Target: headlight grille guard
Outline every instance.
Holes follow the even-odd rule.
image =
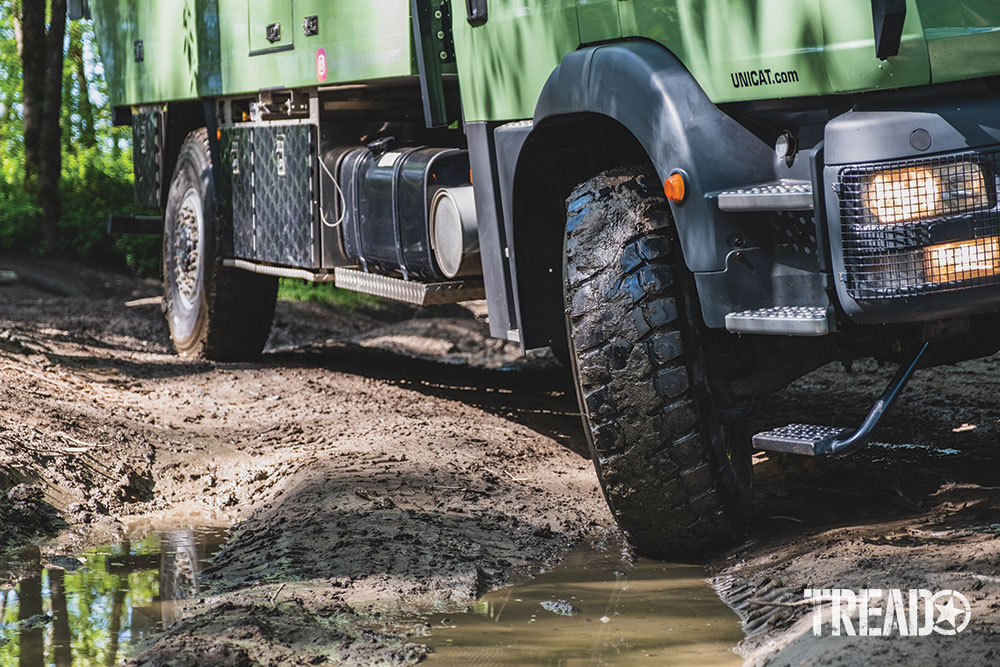
[[[996,237],[1000,236],[1000,211],[997,198],[1000,150],[989,152],[967,152],[939,157],[847,166],[840,170],[836,186],[839,197],[844,273],[848,294],[857,301],[878,301],[965,290],[986,286],[1000,285],[1000,273],[966,273],[961,275],[946,271],[927,258],[924,248],[951,242],[973,242],[962,251],[975,257],[999,252]],[[922,170],[933,169],[945,174],[955,174],[967,169],[970,162],[982,167],[988,201],[971,205],[951,200],[943,213],[914,222],[885,224],[866,207],[866,190],[877,175],[912,169]],[[893,184],[896,193],[914,200],[920,195],[913,179],[903,179]]]

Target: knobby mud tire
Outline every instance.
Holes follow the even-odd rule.
[[[703,325],[691,276],[681,258],[667,203],[655,175],[643,167],[630,167],[605,172],[578,186],[567,201],[564,288],[569,343],[586,434],[604,494],[619,524],[638,553],[652,557],[699,558],[744,536],[752,509],[752,479],[749,442],[740,421],[743,407],[728,399],[725,384],[724,333],[710,331]]]

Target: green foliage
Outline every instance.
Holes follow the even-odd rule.
[[[373,296],[336,288],[330,284],[313,283],[295,279],[281,279],[279,283],[278,299],[289,301],[310,301],[327,305],[342,310],[351,312],[360,307],[377,308],[383,303],[377,298]]]
[[[39,207],[23,191],[24,150],[21,111],[21,70],[15,30],[16,3],[12,0],[0,0],[0,250],[41,255],[56,254],[104,263],[124,265],[140,275],[156,275],[159,270],[160,239],[150,237],[110,237],[106,232],[106,222],[111,213],[149,213],[133,205],[130,128],[113,128],[102,66],[97,57],[92,24],[88,21],[73,22],[68,26],[63,77],[63,106],[61,116],[63,164],[60,192],[62,206],[58,247],[48,247],[41,243],[34,221]]]
[[[149,213],[144,209],[135,205],[132,184],[131,159],[129,152],[121,153],[116,157],[108,155],[98,144],[89,148],[80,148],[64,155],[63,176],[60,188],[63,207],[60,223],[59,253],[104,262],[124,261],[131,270],[141,275],[154,276],[159,270],[160,238],[125,236],[114,238],[106,233],[106,222],[111,213]]]
[[[22,190],[19,183],[12,184],[0,179],[0,249],[8,249],[27,248],[37,241],[37,232],[34,219],[38,211],[38,207],[31,197]]]
[[[23,159],[23,140],[19,106],[21,102],[21,65],[15,39],[13,3],[11,0],[0,0],[0,183],[9,183],[20,178]]]

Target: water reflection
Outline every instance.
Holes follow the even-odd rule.
[[[625,566],[616,550],[598,551],[585,547],[571,553],[560,566],[521,585],[488,593],[466,613],[429,616],[430,636],[425,640],[434,650],[427,663],[443,665],[662,665],[737,666],[743,661],[731,650],[743,637],[738,616],[721,601],[707,582],[703,568],[641,559],[632,567]]]
[[[198,595],[202,590],[200,576],[209,559],[226,540],[226,530],[213,528],[156,531],[139,541],[127,541],[82,554],[80,567],[75,570],[71,559],[59,559],[68,569],[42,568],[37,550],[22,552],[20,559],[6,566],[23,572],[27,565],[33,572],[13,589],[0,591],[0,665],[18,665],[24,667],[51,665],[56,667],[116,665],[128,656],[132,646],[168,627],[179,618],[180,602]]]

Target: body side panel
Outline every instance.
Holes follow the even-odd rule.
[[[417,75],[412,50],[408,0],[343,0],[333,3],[316,0],[277,0],[258,7],[253,0],[181,0],[173,3],[154,0],[96,0],[92,3],[100,54],[107,74],[112,106],[147,104],[214,96],[253,93],[263,89],[292,88]],[[268,24],[281,21],[281,42],[268,43],[265,33]],[[306,36],[303,25],[305,17],[317,16],[319,29],[316,35]],[[318,77],[317,62],[319,50],[325,50],[327,71],[325,82]],[[142,40],[143,58],[137,62],[134,43]]]
[[[927,48],[917,0],[907,0],[907,13],[899,55],[882,62],[876,59],[870,0],[630,0],[618,3],[620,36],[656,41],[676,55],[714,103],[818,95],[922,85],[931,82]],[[609,7],[597,0],[494,0],[490,5],[490,18],[486,25],[474,28],[459,19],[465,8],[456,9],[456,43],[466,120],[516,120],[530,117],[545,78],[544,68],[553,68],[581,43],[612,38],[614,28],[606,13]]]
[[[928,41],[933,81],[937,83],[969,79],[973,77],[997,75],[1000,71],[1000,4],[993,0],[964,0],[960,3],[956,2],[940,3],[929,0],[921,4]]]
[[[453,26],[465,121],[526,119],[530,117],[546,80],[566,54],[577,49],[581,43],[576,0],[491,0],[489,4],[489,18],[485,25],[474,28],[467,23],[465,7],[459,4],[455,8]]]
[[[219,25],[215,19],[218,15],[216,0],[181,0],[177,2],[157,2],[153,0],[99,0],[93,3],[95,26],[112,105],[148,103],[198,98],[201,94],[199,76],[211,81],[210,72],[202,72],[200,66],[199,23]]]

